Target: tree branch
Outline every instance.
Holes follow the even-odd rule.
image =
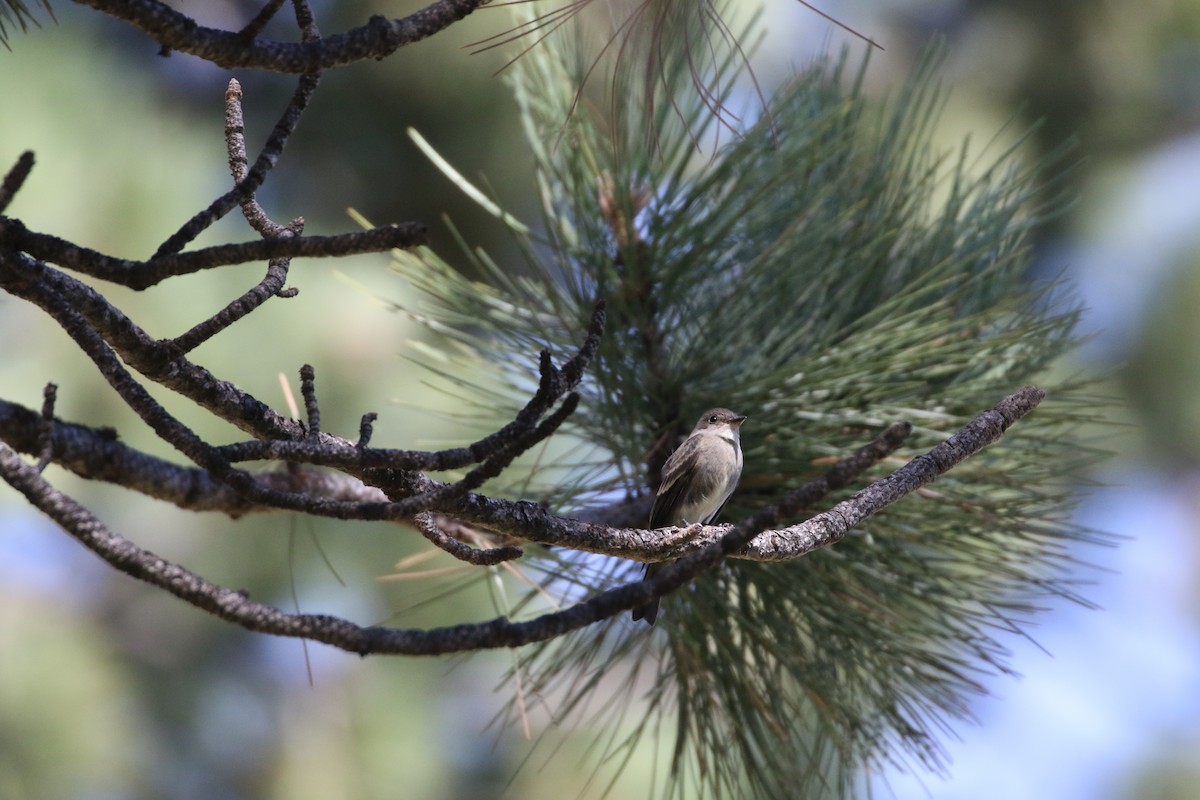
[[[453,522],[460,528],[464,526],[441,515],[428,512],[421,512],[414,516],[414,521],[419,531],[432,543],[455,558],[474,565],[493,565],[509,560],[519,558],[524,554],[520,547],[506,546],[484,549],[471,547],[459,538],[449,534],[442,526],[442,521]]]
[[[231,171],[235,174],[236,185],[195,215],[161,245],[155,253],[155,258],[180,252],[184,246],[240,203],[252,198],[276,164],[287,142],[308,105],[320,81],[320,74],[305,74],[300,78],[296,89],[265,143],[253,166],[247,170],[244,142],[244,125],[240,107],[241,89],[236,80],[231,80],[226,96],[226,126],[225,131]],[[235,162],[234,140],[240,143],[240,164]],[[239,105],[235,114],[230,111],[231,94]]]
[[[4,212],[29,175],[34,165],[34,155],[32,151],[25,151],[18,158],[16,162],[0,183],[0,215]]]
[[[285,257],[337,257],[419,246],[427,242],[427,228],[421,223],[412,222],[380,226],[369,230],[326,236],[290,237],[217,245],[185,253],[156,256],[148,261],[138,261],[113,257],[47,234],[30,231],[18,220],[3,217],[0,221],[0,243],[44,261],[56,264],[93,277],[110,281],[139,290],[146,289],[168,278],[190,274],[206,269]]]
[[[366,25],[316,41],[297,43],[253,40],[248,42],[242,33],[209,28],[155,0],[76,0],[135,26],[159,42],[164,48],[190,54],[226,68],[245,67],[295,74],[309,73],[350,64],[369,59],[383,59],[401,47],[427,38],[451,25],[485,4],[489,0],[439,0],[406,17],[389,20],[382,16],[372,16]]]
[[[964,459],[999,439],[1007,428],[1038,405],[1045,393],[1030,386],[980,415],[936,447],[821,515],[781,531],[764,533],[758,526],[777,512],[769,508],[729,528],[697,527],[705,542],[693,537],[686,545],[691,554],[667,566],[651,578],[600,593],[568,609],[517,623],[501,617],[487,622],[424,630],[365,627],[328,615],[288,614],[272,607],[250,601],[246,595],[216,585],[129,542],[107,528],[96,517],[50,485],[10,447],[0,443],[0,474],[32,503],[115,568],[165,590],[202,609],[254,631],[312,639],[358,653],[428,655],[521,645],[552,638],[604,619],[676,589],[725,558],[745,551],[753,540],[764,538],[772,544],[786,538],[795,543],[787,557],[795,557],[839,541],[854,525],[929,482]]]
[[[378,450],[327,435],[311,436],[298,429],[299,440],[288,442],[255,442],[221,448],[210,447],[168,415],[114,358],[97,333],[73,310],[63,295],[36,280],[20,279],[24,295],[47,310],[92,358],[121,395],[163,437],[206,469],[191,471],[133,451],[114,441],[112,433],[57,423],[54,451],[69,468],[85,475],[120,483],[186,507],[225,511],[235,516],[250,510],[286,508],[345,518],[405,520],[429,503],[447,503],[500,472],[513,458],[552,434],[574,409],[578,398],[572,394],[553,415],[537,422],[562,393],[576,387],[604,332],[604,303],[595,304],[587,337],[577,353],[560,370],[543,353],[539,390],[512,424],[468,447],[437,452]],[[384,496],[363,487],[357,477],[335,482],[273,480],[230,469],[230,461],[253,458],[338,466],[361,475],[419,469],[447,469],[481,461],[485,463],[458,484],[427,483],[428,493],[389,504]],[[31,411],[0,400],[0,436],[18,449],[44,451],[40,435],[45,423]],[[306,390],[306,404],[315,413],[315,398]],[[209,503],[196,498],[202,483],[204,496],[215,498]],[[365,417],[362,439],[371,429]],[[392,491],[409,491],[404,484]],[[106,468],[120,462],[120,470]],[[231,496],[232,480],[238,487]]]

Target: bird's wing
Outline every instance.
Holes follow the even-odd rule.
[[[699,446],[695,439],[689,438],[670,456],[663,468],[662,482],[655,497],[649,524],[651,529],[678,524],[677,511],[693,503],[697,497],[710,493],[714,487],[710,485],[711,481],[698,482],[692,478],[698,457]],[[701,520],[688,520],[688,522],[697,522]]]
[[[727,496],[725,500],[707,519],[701,520],[699,521],[705,525],[709,525],[719,518],[729,498]],[[733,494],[730,491],[730,496]]]

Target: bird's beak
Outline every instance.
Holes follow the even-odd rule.
[[[730,423],[731,427],[740,428],[741,424],[748,418],[745,416],[736,416]]]

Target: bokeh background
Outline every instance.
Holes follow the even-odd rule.
[[[996,678],[973,708],[979,724],[957,726],[947,776],[876,775],[876,788],[903,798],[1194,798],[1200,795],[1200,292],[1200,2],[880,0],[826,8],[885,47],[872,56],[867,83],[881,97],[896,91],[929,40],[944,39],[948,55],[938,74],[949,98],[937,134],[951,151],[967,136],[982,149],[1004,146],[1037,122],[1023,146],[1032,158],[1073,142],[1062,178],[1074,201],[1037,241],[1034,277],[1062,276],[1087,308],[1080,330],[1090,338],[1064,370],[1101,377],[1118,425],[1086,433],[1113,452],[1078,511],[1078,522],[1125,536],[1119,547],[1078,552],[1095,610],[1063,603],[1048,609],[1029,639],[1011,637],[1016,677]],[[327,648],[240,632],[109,570],[6,489],[0,489],[0,798],[561,798],[598,793],[605,785],[579,766],[587,725],[529,744],[520,730],[489,725],[509,690],[495,691],[513,656],[500,652],[459,659],[362,659]],[[188,56],[158,57],[153,41],[98,13],[58,0],[40,29],[14,35],[0,57],[0,167],[32,148],[38,165],[9,212],[31,227],[116,255],[141,258],[228,184],[222,134],[223,94],[230,76],[243,82],[250,149],[260,145],[295,83],[286,76],[222,70]],[[350,230],[349,206],[376,222],[420,219],[432,225],[434,245],[453,260],[454,243],[442,215],[499,258],[512,251],[505,232],[430,166],[404,134],[413,125],[464,174],[485,184],[514,214],[537,220],[533,180],[511,99],[496,72],[514,49],[471,55],[469,45],[508,27],[507,11],[495,7],[391,58],[330,72],[260,199],[277,221],[303,214],[311,234]],[[388,304],[405,290],[381,255],[339,261],[301,260],[291,270],[298,298],[274,302],[196,352],[195,358],[282,410],[281,372],[293,383],[302,362],[316,366],[326,429],[352,436],[363,411],[380,411],[375,444],[438,447],[466,439],[440,395],[407,359],[424,334]],[[426,549],[410,532],[369,524],[337,525],[276,515],[234,520],[175,511],[114,488],[88,484],[52,467],[48,477],[139,544],[282,607],[345,614],[359,621],[431,626],[495,613],[483,584],[428,602],[465,573],[381,584],[394,563]],[[0,296],[0,396],[38,408],[44,383],[57,382],[61,418],[117,427],[133,446],[168,455],[53,324],[23,302]],[[110,286],[112,299],[156,336],[174,335],[259,279],[259,266],[245,265],[180,279],[139,294]],[[865,45],[791,0],[763,0],[767,36],[752,61],[767,91],[822,54]],[[373,13],[402,16],[418,4],[354,0],[313,3],[324,34],[353,27]],[[237,29],[255,12],[252,2],[174,2],[206,24]],[[650,754],[617,783],[617,795],[644,795]],[[252,238],[232,216],[198,243]],[[210,438],[234,435],[184,406],[171,405]]]

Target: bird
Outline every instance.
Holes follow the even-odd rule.
[[[747,418],[724,407],[707,410],[699,419],[691,433],[669,457],[663,467],[661,483],[657,491],[649,519],[649,529],[694,524],[710,524],[719,514],[738,484],[743,466],[743,459],[740,441],[740,427]],[[651,626],[655,623],[659,607],[659,597],[632,610],[632,620],[643,620]],[[669,562],[646,564],[646,578],[650,577]]]

